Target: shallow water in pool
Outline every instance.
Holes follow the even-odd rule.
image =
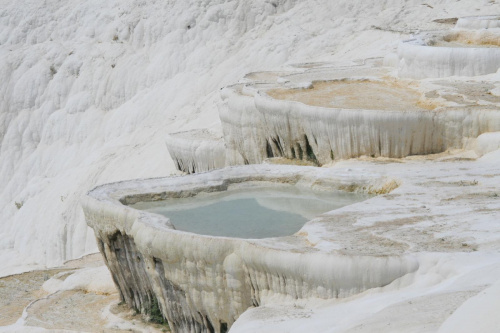
[[[194,197],[153,202],[141,202],[131,206],[135,208],[163,215],[169,218],[176,229],[206,235],[245,238],[264,238],[291,235],[299,231],[306,222],[323,213],[357,202],[367,199],[368,195],[350,193],[338,191],[315,191],[300,189],[293,186],[279,188],[256,188],[233,190],[215,193],[201,193]]]

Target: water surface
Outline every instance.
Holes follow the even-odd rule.
[[[205,235],[235,237],[240,238],[263,238],[290,235],[296,233],[308,221],[321,214],[367,198],[366,195],[356,194],[338,191],[317,191],[305,190],[292,186],[286,186],[275,188],[255,188],[232,190],[215,193],[201,193],[194,197],[153,202],[141,202],[131,206],[135,208],[163,215],[169,218],[176,229]]]

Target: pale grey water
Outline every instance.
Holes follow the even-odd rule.
[[[291,235],[295,233],[309,220],[323,213],[366,199],[370,196],[337,191],[319,191],[303,190],[293,186],[283,186],[275,188],[253,188],[233,190],[209,194],[203,193],[194,197],[179,199],[172,199],[156,202],[142,202],[131,206],[135,208],[163,215],[169,218],[176,229],[206,235],[245,238],[264,238]]]

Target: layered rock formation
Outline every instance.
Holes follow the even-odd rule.
[[[468,17],[457,20],[456,28],[449,32],[441,32],[437,34],[421,34],[415,38],[404,41],[399,44],[398,51],[399,62],[398,67],[398,73],[400,77],[418,79],[457,76],[475,76],[496,73],[500,65],[500,29],[500,24],[497,16],[492,17],[484,16],[482,17]]]
[[[331,171],[312,168],[265,166],[248,166],[221,170],[182,178],[154,179],[117,183],[99,187],[90,192],[84,203],[86,221],[95,231],[99,246],[124,301],[138,311],[150,314],[157,305],[173,329],[180,332],[225,332],[244,311],[268,303],[270,299],[281,301],[348,297],[373,288],[408,283],[411,279],[399,279],[418,270],[422,261],[410,254],[431,247],[435,251],[473,251],[466,242],[441,243],[432,238],[415,244],[404,232],[394,238],[363,231],[363,236],[352,235],[352,227],[359,224],[354,213],[333,218],[319,217],[295,235],[271,240],[248,240],[205,236],[175,230],[167,218],[133,209],[127,205],[139,202],[191,197],[249,183],[285,183],[297,186],[325,186],[331,189],[385,193],[397,187],[397,180],[357,172],[336,177]],[[166,141],[178,169],[192,174],[234,164],[255,164],[274,157],[305,161],[320,166],[336,161],[361,156],[396,158],[439,153],[452,149],[474,148],[478,156],[496,149],[500,125],[499,98],[495,92],[494,77],[487,82],[467,82],[457,79],[421,82],[396,79],[390,71],[375,60],[360,64],[334,68],[302,66],[302,72],[271,72],[248,75],[245,82],[224,88],[221,93],[223,104],[219,111],[224,140],[204,130],[172,133]],[[423,78],[462,75],[474,76],[495,72],[499,57],[497,46],[477,48],[460,47],[464,41],[487,45],[497,37],[495,33],[455,32],[435,41],[414,40],[405,42],[399,47],[398,72],[401,78]],[[420,210],[427,209],[425,205],[410,207],[401,220],[385,221],[411,229],[411,224],[426,220]],[[424,189],[439,186],[430,182],[414,182],[409,187]],[[459,180],[448,186],[477,186],[477,180]],[[489,190],[483,187],[478,195],[488,196]],[[362,238],[378,238],[373,244]],[[315,228],[329,230],[321,235]],[[347,239],[333,239],[342,233]],[[441,203],[450,199],[442,196]]]
[[[166,144],[169,152],[178,170],[188,173],[201,172],[225,167],[226,163],[226,152],[225,145],[221,137],[207,130],[193,130],[169,134],[166,139]]]
[[[390,69],[382,67],[376,62],[368,62],[364,65],[341,68],[332,67],[307,69],[303,72],[255,73],[245,78],[247,82],[226,87],[221,92],[222,106],[218,109],[224,137],[200,142],[195,134],[173,133],[167,141],[169,149],[180,170],[190,173],[214,169],[214,160],[220,166],[260,163],[268,158],[281,157],[288,159],[305,161],[320,166],[339,160],[364,156],[399,158],[408,156],[439,153],[451,149],[471,148],[477,137],[484,133],[500,131],[500,113],[496,107],[500,105],[500,99],[494,91],[494,78],[489,78],[487,84],[467,84],[459,80],[453,79],[431,81],[430,84],[415,80],[404,80],[391,77]],[[465,59],[470,66],[498,66],[490,62],[473,61],[476,49],[469,47],[470,57]],[[428,76],[424,68],[414,63],[412,67],[419,75]],[[440,70],[447,67],[432,63],[434,58],[428,68]],[[460,37],[467,36],[473,40],[476,36],[474,32]],[[500,49],[484,48],[496,54]],[[444,47],[451,52],[460,48]],[[447,34],[451,38],[459,38],[452,34]],[[412,56],[419,54],[409,50]],[[428,63],[427,58],[421,58],[423,62]],[[448,55],[441,60],[447,62]],[[398,72],[404,76],[400,67]]]
[[[225,332],[246,309],[260,305],[263,297],[273,296],[285,299],[319,298],[324,299],[350,296],[370,288],[385,286],[396,279],[417,269],[419,264],[410,256],[361,254],[352,256],[314,250],[301,235],[276,239],[273,243],[263,240],[250,240],[203,236],[175,230],[167,218],[130,208],[125,205],[141,201],[164,200],[179,197],[190,197],[203,192],[224,191],[229,187],[244,186],[246,182],[268,184],[274,182],[306,187],[317,186],[333,189],[347,189],[375,193],[384,192],[394,188],[394,182],[385,178],[338,177],[328,170],[309,167],[271,166],[248,166],[228,169],[186,177],[123,182],[98,187],[90,193],[83,205],[88,224],[94,229],[99,247],[123,299],[132,307],[144,313],[149,313],[153,305],[158,303],[164,316],[176,332]]]
[[[254,97],[243,96],[233,89],[227,89],[223,96],[228,106],[221,116],[227,147],[233,151],[238,151],[249,163],[259,163],[270,157],[283,157],[310,160],[320,165],[326,164],[336,159],[344,159],[365,155],[370,156],[401,157],[442,152],[448,149],[464,147],[464,138],[474,138],[483,133],[500,130],[500,112],[486,108],[448,108],[440,110],[402,110],[398,111],[384,110],[338,109],[313,106],[298,102],[272,99],[265,93],[258,94]]]
[[[463,29],[485,29],[500,28],[500,15],[484,15],[482,16],[472,16],[459,18],[456,24],[456,28]]]

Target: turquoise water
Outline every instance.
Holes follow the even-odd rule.
[[[280,188],[254,188],[242,190],[231,190],[223,192],[209,194],[203,193],[194,197],[179,199],[174,199],[157,202],[142,202],[131,206],[135,208],[163,215],[169,218],[176,229],[206,235],[245,238],[264,238],[290,235],[296,233],[309,220],[321,214],[368,198],[364,195],[335,191],[335,192],[301,190],[292,186]]]

